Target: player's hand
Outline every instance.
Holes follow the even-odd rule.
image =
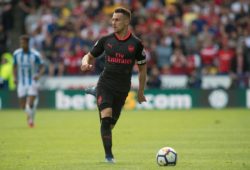
[[[141,105],[142,102],[146,102],[146,97],[144,96],[144,92],[142,92],[138,91],[138,96],[137,94],[138,101]]]
[[[93,65],[92,64],[88,64],[82,63],[81,68],[81,70],[85,72],[86,71],[91,71],[93,69]]]

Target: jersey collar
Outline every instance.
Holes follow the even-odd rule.
[[[126,36],[125,37],[121,37],[117,34],[115,32],[115,37],[120,41],[124,41],[128,39],[130,37],[131,33],[132,32],[128,31]]]
[[[22,49],[22,52],[28,54],[30,53],[30,49],[29,47],[27,51],[24,51],[24,49]]]

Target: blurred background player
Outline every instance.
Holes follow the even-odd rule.
[[[116,8],[113,14],[112,21],[112,26],[115,32],[105,36],[104,36],[97,41],[92,50],[83,57],[81,67],[82,71],[89,71],[93,69],[93,64],[94,58],[99,57],[105,51],[105,63],[103,72],[101,74],[97,85],[96,92],[97,105],[99,110],[101,122],[101,135],[105,152],[105,156],[106,162],[114,163],[114,156],[112,152],[112,129],[117,122],[131,86],[131,79],[133,67],[136,61],[139,69],[139,76],[138,102],[141,103],[146,101],[144,94],[144,88],[146,80],[146,56],[143,50],[143,46],[140,40],[131,33],[128,29],[131,17],[131,13],[128,9],[122,8]]]
[[[35,126],[34,125],[34,120],[36,108],[38,91],[38,82],[37,82],[42,75],[44,73],[45,69],[43,65],[43,61],[39,52],[34,49],[29,48],[29,36],[23,34],[20,38],[20,48],[14,51],[14,78],[17,85],[17,93],[20,103],[21,108],[24,109],[27,114],[27,118],[28,124],[31,127]]]

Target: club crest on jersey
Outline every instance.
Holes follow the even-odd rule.
[[[133,51],[134,53],[135,47],[133,45],[128,45],[128,51],[132,53]]]

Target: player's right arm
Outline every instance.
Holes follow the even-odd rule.
[[[91,71],[93,68],[94,59],[102,54],[104,50],[104,45],[106,37],[101,38],[99,41],[97,41],[91,51],[87,53],[87,54],[83,56],[81,66],[81,70],[85,72],[86,71]]]
[[[85,71],[89,71],[93,69],[94,56],[89,52],[88,54],[87,52],[87,54],[83,56],[81,66],[81,70],[85,72]]]
[[[17,84],[18,83],[17,74],[18,76],[17,71],[17,52],[18,54],[17,50],[16,50],[13,55],[13,60],[14,58],[13,63],[13,71],[14,83]]]

